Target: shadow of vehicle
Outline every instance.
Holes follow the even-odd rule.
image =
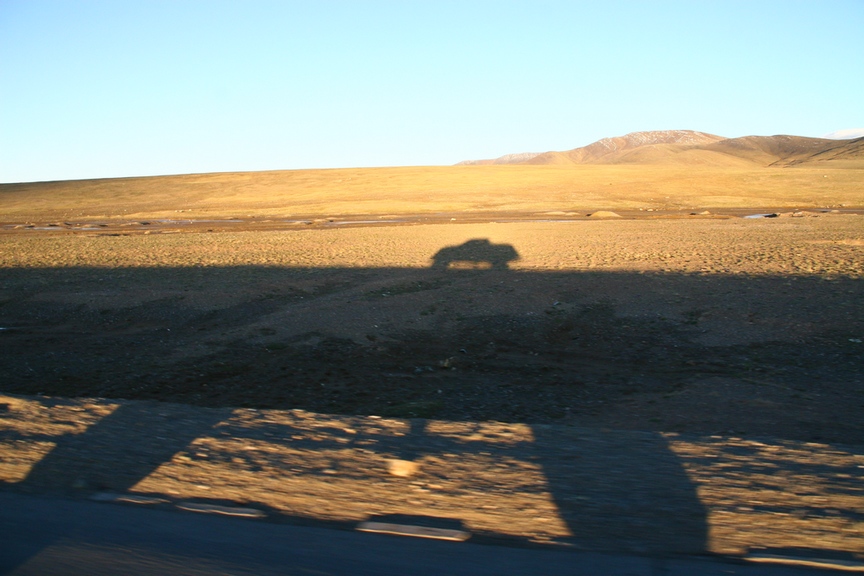
[[[490,267],[495,270],[508,270],[510,262],[518,260],[520,256],[511,244],[493,244],[487,239],[473,239],[456,246],[449,246],[441,249],[433,257],[432,269],[446,269],[452,266],[459,267],[479,268]]]

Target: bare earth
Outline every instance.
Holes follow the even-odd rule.
[[[251,221],[60,223],[5,228],[0,237],[0,372],[4,375],[0,400],[0,476],[7,489],[82,495],[107,493],[158,498],[151,505],[172,506],[186,502],[241,505],[265,511],[271,519],[351,525],[369,517],[403,514],[458,520],[480,537],[652,553],[746,553],[758,548],[861,553],[864,532],[864,216],[823,211],[756,219],[717,215],[596,219],[553,214],[541,219],[488,214],[476,221],[398,218],[281,223]],[[419,465],[409,477],[393,475],[396,460]]]

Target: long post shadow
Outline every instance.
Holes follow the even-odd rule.
[[[125,493],[165,463],[170,462],[175,454],[187,449],[195,439],[207,434],[230,414],[229,410],[197,410],[195,420],[183,419],[182,411],[169,404],[162,405],[150,402],[123,402],[111,413],[94,423],[82,433],[62,436],[51,451],[31,468],[29,474],[18,486],[27,491],[43,489],[62,492],[88,492],[101,491]],[[110,454],[118,449],[118,437],[126,442],[121,448],[123,455],[123,466],[115,466],[111,460],[101,457],[101,453]]]

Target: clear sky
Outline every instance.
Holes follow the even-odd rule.
[[[864,0],[521,1],[439,0],[0,0],[0,182],[8,182],[246,170],[452,164],[465,159],[493,158],[508,153],[572,149],[603,138],[641,130],[692,129],[727,136],[787,134],[818,137],[838,130],[864,127]]]

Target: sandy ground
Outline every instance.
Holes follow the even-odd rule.
[[[261,230],[234,224],[183,233],[140,225],[134,234],[108,230],[12,230],[0,235],[0,369],[4,373],[2,477],[9,489],[87,494],[106,492],[145,494],[167,501],[240,502],[281,518],[351,523],[373,515],[408,514],[459,519],[477,534],[598,549],[741,553],[756,546],[859,552],[864,530],[864,418],[864,273],[862,216],[815,214],[767,219],[701,218],[414,224]],[[417,463],[420,469],[408,478],[387,472],[393,459]],[[56,397],[124,398],[129,400],[62,400]]]

